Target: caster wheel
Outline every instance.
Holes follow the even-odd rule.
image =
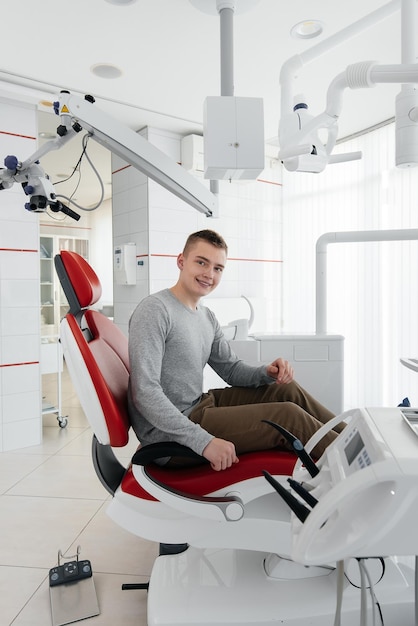
[[[67,417],[63,417],[59,416],[57,418],[60,428],[64,428],[67,426],[68,422],[68,421]]]

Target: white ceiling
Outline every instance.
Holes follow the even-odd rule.
[[[126,6],[117,6],[105,0],[20,0],[3,23],[1,39],[0,95],[16,94],[33,102],[51,99],[62,88],[78,94],[93,94],[98,105],[136,130],[148,125],[183,133],[202,133],[203,101],[207,95],[220,95],[220,23],[215,0],[202,0],[213,14],[198,10],[190,0],[138,0]],[[236,13],[234,17],[234,79],[236,96],[256,96],[264,99],[265,137],[267,142],[276,143],[280,111],[279,73],[284,60],[308,49],[387,3],[381,0],[351,0],[347,2],[332,0],[247,0],[236,0]],[[400,15],[398,11],[347,42],[336,47],[302,68],[295,82],[295,92],[303,92],[314,115],[324,111],[327,89],[332,79],[349,65],[358,61],[373,60],[386,64],[399,63],[401,58]],[[345,92],[339,138],[388,119],[394,115],[394,97],[401,87],[385,85],[371,89]],[[55,183],[56,174],[70,174],[81,151],[80,146],[69,145],[43,159],[42,164]],[[316,40],[293,40],[289,31],[297,21],[318,19],[324,23],[324,33]],[[106,183],[110,181],[109,153],[91,140],[89,153],[102,172]],[[92,186],[86,172],[76,195],[79,202],[91,205],[98,199],[98,186]],[[102,79],[93,75],[89,69],[97,63],[112,63],[124,72],[119,79]],[[54,131],[59,120],[45,105],[40,105],[40,131]]]

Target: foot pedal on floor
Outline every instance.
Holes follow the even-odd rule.
[[[93,577],[91,561],[79,559],[80,546],[77,546],[77,555],[69,557],[64,556],[60,549],[58,553],[58,564],[49,570],[50,600],[53,626],[63,626],[100,614]],[[66,562],[62,564],[63,559],[71,559]]]

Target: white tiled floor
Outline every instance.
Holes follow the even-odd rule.
[[[95,475],[90,452],[92,434],[65,371],[63,372],[62,415],[69,415],[66,429],[59,428],[55,413],[43,416],[43,441],[42,445],[0,454],[0,626],[48,626],[52,624],[48,579],[48,570],[57,563],[58,550],[73,556],[79,544],[81,548],[80,556],[91,560],[97,596],[101,614],[81,622],[95,626],[113,626],[120,624],[127,626],[146,626],[147,592],[142,590],[122,591],[121,584],[127,582],[147,582],[158,550],[158,545],[133,536],[116,525],[106,514],[106,507],[110,497]],[[43,393],[49,402],[56,403],[55,375],[43,376]],[[134,440],[118,455],[128,462],[137,444]]]

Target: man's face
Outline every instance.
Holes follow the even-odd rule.
[[[227,259],[225,250],[217,247],[203,240],[199,240],[187,250],[185,256],[182,252],[177,259],[178,266],[181,271],[180,280],[182,287],[191,295],[199,299],[211,293],[219,283],[226,264]]]

